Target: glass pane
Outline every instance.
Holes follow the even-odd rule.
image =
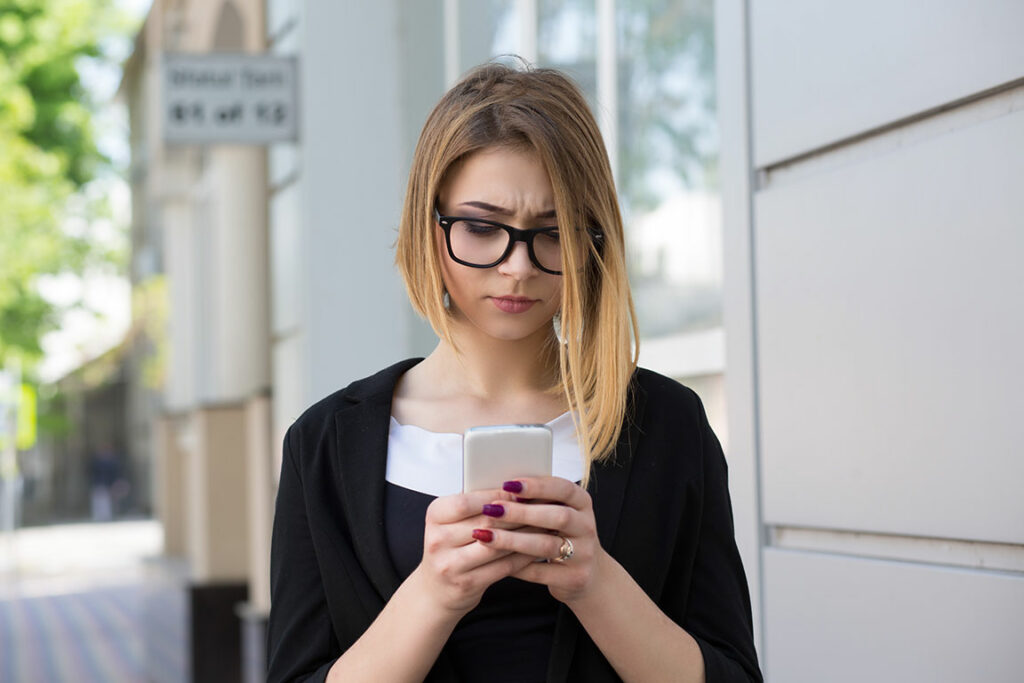
[[[596,99],[596,17],[595,0],[538,0],[538,35],[537,39],[538,65],[560,69],[573,78],[583,91],[592,110],[594,110]]]
[[[514,0],[460,0],[458,21],[459,29],[459,65],[460,75],[473,67],[488,61],[497,55],[516,54],[520,51],[518,19]]]
[[[722,263],[721,208],[717,182],[718,138],[715,101],[713,22],[713,0],[621,0],[617,6],[619,138],[619,192],[627,227],[631,279],[644,338],[720,326]]]

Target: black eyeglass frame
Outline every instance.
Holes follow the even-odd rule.
[[[459,264],[475,268],[490,268],[499,265],[509,256],[514,247],[516,242],[521,241],[527,244],[529,258],[534,265],[543,272],[556,275],[562,275],[562,270],[554,270],[544,267],[537,258],[534,249],[534,238],[539,234],[559,233],[559,227],[555,226],[529,229],[521,229],[498,222],[474,217],[441,215],[435,206],[434,211],[435,219],[444,232],[447,250],[451,258]],[[457,257],[452,248],[450,232],[453,223],[459,221],[469,221],[504,229],[509,236],[509,240],[505,250],[498,259],[488,264],[479,264],[468,262]],[[592,236],[600,247],[603,240],[603,234],[591,232]]]

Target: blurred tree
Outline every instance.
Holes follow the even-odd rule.
[[[620,90],[619,189],[628,211],[647,212],[658,206],[664,198],[652,182],[652,173],[669,172],[683,187],[716,189],[718,154],[714,50],[714,0],[618,0],[616,18],[620,55],[619,86]]]
[[[117,255],[89,240],[89,223],[106,211],[104,199],[89,198],[82,188],[110,166],[110,161],[96,147],[93,118],[96,108],[82,84],[80,72],[92,62],[111,61],[104,47],[112,37],[129,35],[131,27],[126,15],[109,0],[0,0],[0,367],[15,357],[29,370],[41,357],[41,337],[57,326],[63,308],[43,298],[36,289],[39,276],[67,272],[80,274],[93,265],[116,264]]]

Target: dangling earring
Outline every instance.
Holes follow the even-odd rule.
[[[566,339],[564,338],[562,334],[560,313],[555,313],[552,319],[552,325],[556,339],[563,345],[567,343]]]
[[[449,292],[445,289],[443,296],[442,302],[443,306],[446,310],[450,309],[451,304]]]

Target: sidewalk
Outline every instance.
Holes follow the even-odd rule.
[[[148,520],[119,522],[74,524],[22,529],[0,539],[0,683],[59,683],[75,681],[123,683],[144,681],[142,629],[143,597],[143,558],[158,553],[162,544],[162,531],[156,522]]]

